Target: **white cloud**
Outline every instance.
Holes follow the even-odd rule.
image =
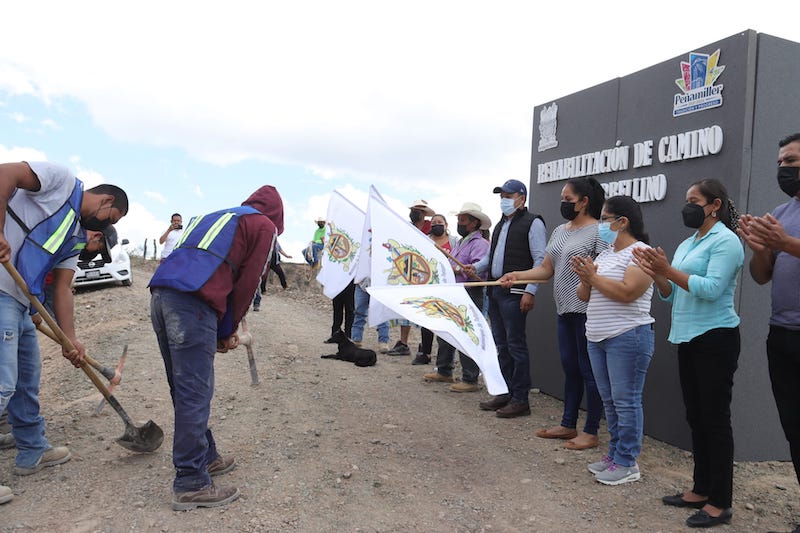
[[[58,123],[52,119],[45,119],[40,122],[40,124],[45,128],[51,130],[60,130],[62,129]]]
[[[204,194],[199,184],[195,184],[193,188],[193,193],[199,198],[203,198]]]
[[[27,121],[27,117],[22,113],[18,112],[10,112],[12,113],[8,113],[9,118],[13,121],[19,124],[21,124]]]
[[[120,240],[125,238],[129,239],[131,248],[138,250],[138,253],[142,253],[145,242],[147,240],[148,257],[153,257],[153,246],[155,245],[159,252],[161,248],[158,243],[158,239],[165,230],[167,225],[164,221],[159,219],[143,205],[137,202],[130,202],[128,214],[120,220],[115,226],[117,230]]]
[[[84,185],[84,190],[87,190],[93,187],[106,182],[104,176],[99,172],[89,169],[82,168],[76,164],[76,177],[82,181]]]
[[[153,191],[145,191],[144,194],[145,196],[154,200],[162,204],[166,204],[167,202],[165,197],[161,193]]]
[[[32,161],[46,161],[47,157],[44,152],[36,149],[25,147],[6,147],[0,144],[0,163],[9,162]]]

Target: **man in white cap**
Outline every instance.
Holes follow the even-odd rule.
[[[425,200],[420,199],[409,205],[409,219],[414,226],[427,236],[431,230],[430,220],[426,220],[426,217],[431,217],[436,213],[428,205]],[[395,356],[401,356],[410,355],[410,350],[408,346],[408,342],[411,326],[409,321],[404,319],[400,319],[396,321],[400,326],[400,340],[396,342],[393,348],[388,351],[386,355]]]
[[[458,224],[457,230],[461,238],[450,253],[460,264],[471,265],[478,262],[488,255],[490,243],[482,237],[482,231],[491,228],[491,221],[478,204],[467,201],[457,215]],[[459,353],[462,370],[462,381],[454,384],[453,371],[453,366],[455,347],[445,341],[439,336],[435,372],[423,375],[425,380],[452,383],[450,390],[456,392],[473,392],[479,390],[478,379],[480,371],[476,363],[463,353]],[[479,309],[483,309],[484,292],[482,287],[468,287],[467,291],[474,303]],[[453,263],[457,282],[474,281],[476,277],[470,278],[461,267]],[[479,278],[485,280],[485,274]]]
[[[531,387],[530,364],[526,335],[526,315],[533,307],[537,285],[531,284],[524,287],[503,288],[497,286],[489,287],[487,294],[489,301],[489,317],[493,335],[497,348],[500,367],[509,390],[508,394],[498,395],[488,401],[480,403],[480,409],[496,411],[496,417],[509,418],[531,415],[528,396]],[[492,191],[501,196],[500,204],[503,217],[494,228],[489,254],[467,271],[488,272],[489,280],[497,280],[505,273],[523,268],[528,269],[541,264],[545,257],[546,237],[545,225],[541,217],[526,210],[527,188],[522,182],[512,179]]]

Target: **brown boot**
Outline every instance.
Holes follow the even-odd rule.
[[[531,413],[529,403],[524,403],[511,400],[506,406],[501,408],[496,411],[496,416],[500,418],[513,418],[523,416],[529,416]]]
[[[433,372],[431,373],[427,373],[423,375],[423,379],[429,381],[450,383],[454,383],[454,379],[451,375],[449,376],[440,374],[437,372]]]
[[[510,394],[505,394],[501,395],[498,395],[487,401],[478,403],[481,410],[495,411],[506,406],[510,402],[511,398]]]
[[[235,458],[231,457],[224,457],[219,454],[218,458],[207,466],[207,470],[210,476],[214,477],[228,473],[235,467]]]
[[[231,486],[225,487],[217,487],[213,483],[201,489],[196,491],[183,492],[175,493],[172,502],[172,509],[178,511],[194,509],[200,507],[214,507],[223,506],[237,499],[240,495],[239,489]]]

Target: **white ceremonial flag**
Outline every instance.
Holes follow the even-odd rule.
[[[359,258],[357,263],[354,281],[359,284],[365,279],[370,278],[371,258],[371,245],[372,237],[370,217],[370,206],[377,201],[385,206],[385,202],[375,187],[371,185],[369,191],[367,210],[365,217],[364,222],[361,240],[362,245]]]
[[[326,220],[325,246],[322,253],[321,268],[316,280],[323,285],[323,292],[327,297],[332,299],[346,287],[354,277],[361,252],[362,244],[361,238],[364,226],[365,214],[357,207],[337,191],[333,191],[330,197]]]
[[[455,275],[449,262],[429,237],[425,235],[381,201],[370,197],[368,216],[372,234],[370,264],[371,287],[411,285],[425,285],[445,283],[455,283]],[[396,318],[395,314],[382,311],[380,306],[373,306],[371,301],[369,316],[369,326],[374,326],[392,318]]]
[[[497,351],[489,325],[481,312],[475,305],[464,287],[459,284],[438,284],[433,285],[383,286],[373,286],[367,289],[372,299],[377,301],[408,320],[432,331],[474,360],[483,374],[487,389],[491,395],[507,394],[508,390],[498,362]]]

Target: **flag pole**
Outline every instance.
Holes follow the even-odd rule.
[[[437,248],[449,259],[462,269],[462,270],[466,268],[466,265],[465,265],[459,261],[454,257],[445,249],[434,243]],[[476,273],[472,273],[470,277],[480,281],[484,281]]]
[[[497,286],[501,285],[501,283],[498,279],[494,281],[466,282],[462,284],[465,287]],[[528,280],[519,280],[511,282],[512,285],[527,284],[539,284],[546,283],[550,280],[542,280],[530,279]]]

